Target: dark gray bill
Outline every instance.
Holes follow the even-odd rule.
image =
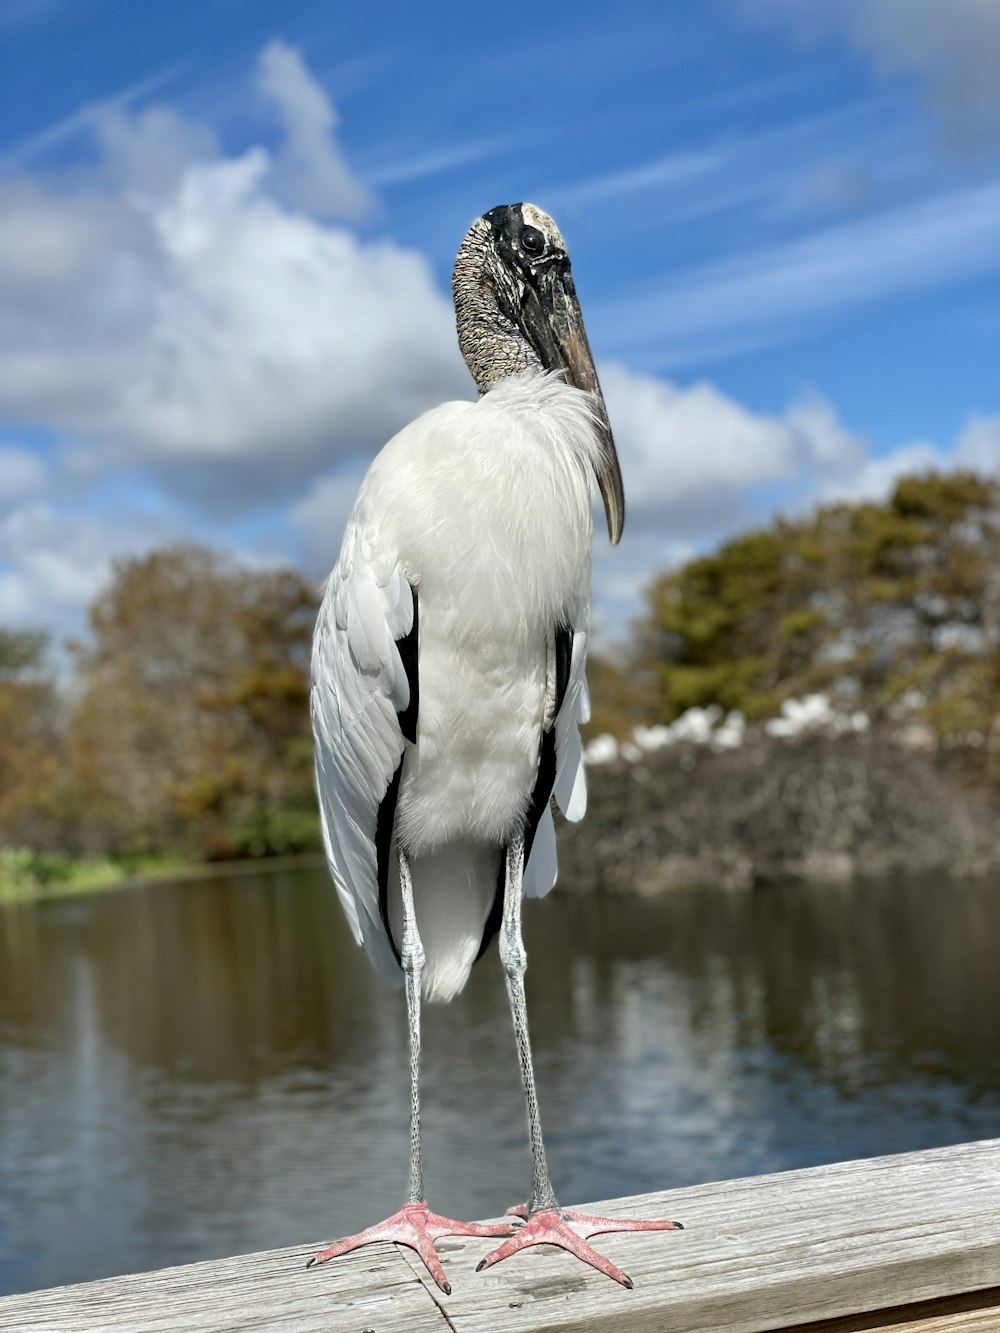
[[[591,394],[597,411],[601,450],[595,469],[597,479],[604,503],[611,543],[617,544],[622,534],[625,507],[622,477],[608,415],[590,349],[571,273],[567,264],[550,266],[538,274],[535,286],[527,286],[520,322],[546,369],[562,369],[568,383]]]

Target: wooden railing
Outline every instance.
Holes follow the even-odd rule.
[[[475,1264],[494,1242],[454,1239],[438,1244],[454,1293],[444,1298],[407,1250],[379,1244],[309,1272],[304,1268],[313,1244],[0,1299],[0,1330],[7,1333],[267,1333],[568,1333],[749,1333],[777,1329],[809,1330],[813,1333],[979,1333],[1000,1329],[1000,1139],[954,1147],[710,1184],[593,1205],[593,1211],[681,1219],[685,1231],[605,1235],[596,1243],[635,1280],[630,1292],[557,1250],[531,1250],[479,1275]]]

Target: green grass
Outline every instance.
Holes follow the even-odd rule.
[[[19,848],[0,851],[0,902],[27,901],[89,893],[113,887],[133,878],[167,877],[190,869],[190,863],[177,857],[155,856],[112,858],[77,859]]]

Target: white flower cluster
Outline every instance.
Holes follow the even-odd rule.
[[[807,732],[821,732],[838,735],[853,731],[858,732],[866,731],[870,724],[867,714],[861,711],[846,713],[839,712],[832,707],[828,694],[815,693],[805,696],[802,700],[786,699],[781,706],[781,716],[766,721],[764,725],[768,735],[783,738],[792,738]]]
[[[635,728],[631,739],[620,743],[612,734],[604,733],[591,740],[584,749],[585,762],[590,765],[606,764],[622,759],[630,763],[638,762],[644,754],[684,742],[720,751],[738,749],[743,745],[747,727],[744,715],[737,709],[726,714],[717,704],[705,708],[691,707],[671,724]],[[771,736],[788,739],[810,732],[838,735],[866,731],[870,725],[868,716],[863,712],[842,713],[833,708],[826,694],[817,693],[806,696],[801,700],[786,700],[781,707],[781,716],[764,722],[764,730]]]
[[[621,758],[631,763],[641,760],[642,755],[684,742],[701,746],[708,746],[717,751],[739,748],[743,742],[746,724],[743,714],[735,710],[726,715],[718,706],[712,705],[706,708],[692,707],[670,724],[635,728],[631,740],[619,743],[615,737],[606,733],[591,740],[584,749],[585,761],[589,764],[606,764]]]

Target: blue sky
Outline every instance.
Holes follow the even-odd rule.
[[[209,541],[249,561],[295,560],[319,574],[335,560],[341,528],[367,460],[398,427],[439,400],[472,393],[455,345],[447,287],[454,253],[471,218],[498,203],[528,198],[553,212],[566,236],[623,460],[630,521],[620,550],[595,549],[596,605],[607,633],[622,627],[650,573],[744,526],[836,496],[882,495],[903,470],[953,464],[1000,467],[1000,5],[976,0],[685,0],[668,5],[552,3],[541,9],[409,4],[286,4],[176,0],[155,10],[116,0],[9,0],[0,14],[0,559],[0,624],[39,624],[74,634],[115,558],[183,537]]]

